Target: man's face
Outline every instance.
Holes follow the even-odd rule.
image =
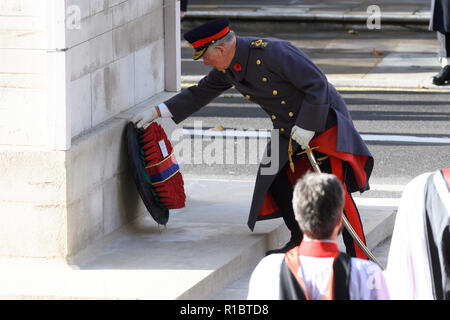
[[[223,47],[219,46],[215,48],[208,48],[202,58],[205,66],[210,66],[218,70],[224,70],[228,68],[230,62],[228,61],[226,51]]]

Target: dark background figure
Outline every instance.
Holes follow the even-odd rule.
[[[440,44],[439,56],[442,68],[438,74],[433,77],[433,84],[438,85],[444,85],[450,78],[450,63],[449,59],[450,55],[450,0],[432,0],[431,7],[431,17],[430,22],[429,29],[437,32],[437,37]]]
[[[185,14],[187,10],[188,2],[188,0],[180,0],[180,18],[183,19]]]

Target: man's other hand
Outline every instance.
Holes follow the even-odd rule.
[[[313,137],[315,133],[314,131],[311,131],[303,129],[295,125],[292,129],[291,132],[292,139],[293,139],[304,149],[306,148]]]
[[[144,125],[153,121],[160,116],[159,108],[156,106],[142,112],[135,116],[132,120],[132,121],[136,126],[138,128],[142,128]]]

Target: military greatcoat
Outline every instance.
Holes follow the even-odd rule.
[[[319,150],[326,154],[331,154],[348,163],[352,170],[344,178],[349,192],[362,191],[369,189],[368,181],[373,167],[373,158],[354,126],[344,101],[319,68],[301,51],[288,42],[274,38],[238,37],[236,41],[236,51],[235,56],[228,69],[221,71],[213,69],[196,85],[185,89],[165,103],[177,124],[196,112],[226,90],[233,87],[247,99],[257,104],[268,114],[273,124],[272,133],[277,132],[279,136],[279,144],[273,144],[277,150],[271,150],[271,142],[267,147],[266,154],[273,155],[277,151],[279,158],[279,170],[272,174],[262,174],[262,168],[271,166],[271,163],[261,164],[258,170],[248,222],[249,229],[253,230],[256,220],[281,216],[275,212],[261,214],[268,191],[277,174],[286,174],[282,169],[288,162],[288,148],[291,129],[294,125],[316,132],[311,144],[317,141],[332,144],[330,150]],[[300,148],[293,140],[293,150]],[[359,157],[355,162],[353,157]],[[272,140],[276,137],[272,134]]]

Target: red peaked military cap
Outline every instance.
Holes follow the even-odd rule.
[[[229,26],[229,20],[226,18],[221,18],[209,22],[204,24],[189,31],[184,34],[184,37],[195,50],[194,56],[194,60],[200,59],[206,51],[209,46],[219,39],[220,39],[227,35],[230,31]]]

